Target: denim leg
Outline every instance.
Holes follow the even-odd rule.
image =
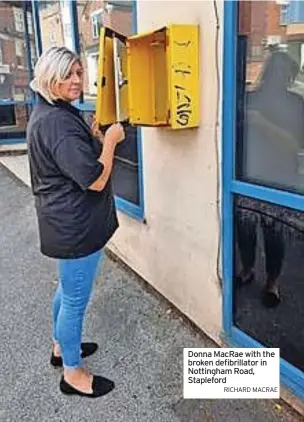
[[[284,257],[285,253],[285,246],[283,230],[283,224],[273,218],[262,218],[261,221],[263,231],[264,239],[264,243],[266,263],[267,283],[274,284],[280,275],[283,264]]]
[[[242,266],[245,274],[254,268],[256,255],[257,233],[257,223],[258,221],[256,216],[253,212],[246,210],[239,209],[237,212],[236,225],[236,239],[238,244]]]
[[[57,320],[61,304],[61,300],[62,290],[60,279],[59,279],[57,287],[53,300],[52,306],[53,326],[53,341],[57,343],[58,343],[58,337],[56,332]]]
[[[64,367],[68,369],[75,369],[81,366],[81,361],[80,352],[83,322],[86,309],[91,296],[94,282],[97,273],[102,252],[99,251],[84,258],[61,260],[59,262],[60,276],[62,289],[61,304],[57,320],[56,331],[62,355]]]

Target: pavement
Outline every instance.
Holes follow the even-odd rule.
[[[62,396],[58,387],[62,371],[49,366],[51,340],[51,302],[56,286],[56,267],[55,262],[42,256],[38,248],[37,226],[30,189],[10,172],[0,164],[0,210],[1,226],[0,249],[0,293],[1,301],[0,324],[0,422],[220,422],[269,422],[276,421],[291,422],[304,421],[302,417],[280,400],[184,400],[182,390],[182,359],[183,347],[216,347],[213,342],[181,316],[174,308],[121,262],[107,255],[96,285],[94,294],[87,315],[83,339],[98,341],[100,350],[87,360],[88,368],[95,373],[100,373],[114,380],[116,384],[115,390],[105,397],[93,400],[85,398]]]

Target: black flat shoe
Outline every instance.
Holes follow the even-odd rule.
[[[115,387],[114,382],[106,378],[99,376],[94,375],[92,385],[92,393],[85,393],[78,390],[73,387],[64,380],[64,377],[61,378],[60,385],[60,389],[63,394],[70,395],[77,395],[86,397],[95,398],[103,396],[107,394],[112,391]]]
[[[262,299],[263,305],[268,308],[274,308],[279,305],[281,300],[279,292],[269,291],[265,290]]]
[[[241,286],[247,285],[253,282],[255,278],[255,275],[253,271],[251,271],[250,274],[245,277],[244,277],[240,275],[235,278],[236,284],[239,287],[243,287]]]
[[[98,348],[98,345],[99,344],[91,342],[93,343],[81,343],[81,348],[82,352],[81,353],[81,357],[84,358],[88,357],[92,355],[96,352]],[[61,357],[58,357],[54,356],[53,351],[51,357],[50,361],[51,365],[55,367],[61,367],[63,366],[63,362]]]

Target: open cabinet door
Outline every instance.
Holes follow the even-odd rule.
[[[105,28],[101,28],[100,32],[99,55],[98,65],[97,86],[96,115],[97,122],[102,126],[105,126],[111,124],[116,121],[115,89],[114,78],[113,43],[112,32]]]
[[[168,26],[168,44],[167,48],[169,85],[170,117],[170,125],[172,129],[185,129],[199,126],[200,119],[199,110],[199,57],[198,53],[199,49],[199,28],[197,25],[173,24]]]
[[[101,28],[100,33],[99,53],[97,87],[96,116],[97,122],[102,126],[106,126],[118,121],[128,121],[128,105],[127,64],[126,37],[123,36],[108,28]]]

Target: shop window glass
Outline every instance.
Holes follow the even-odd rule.
[[[235,258],[234,273],[234,324],[247,334],[267,347],[275,347],[280,348],[281,357],[304,371],[304,363],[303,347],[304,339],[304,306],[303,302],[304,290],[304,213],[295,210],[242,196],[236,196],[234,212],[235,220],[235,245],[234,254]]]
[[[4,1],[0,1],[0,31],[1,35],[0,46],[0,138],[23,138],[25,134],[26,123],[29,115],[29,104],[27,104],[33,98],[29,87],[29,82],[32,62],[35,58],[35,40],[32,25],[32,15],[31,2],[13,1],[15,2]],[[28,47],[32,51],[27,55]],[[29,63],[28,58],[32,58]]]
[[[238,72],[237,104],[238,108],[237,125],[237,144],[236,177],[241,180],[252,183],[300,193],[304,192],[304,76],[303,70],[304,60],[304,33],[303,26],[281,25],[281,13],[283,5],[279,2],[266,2],[246,1],[239,3]]]

